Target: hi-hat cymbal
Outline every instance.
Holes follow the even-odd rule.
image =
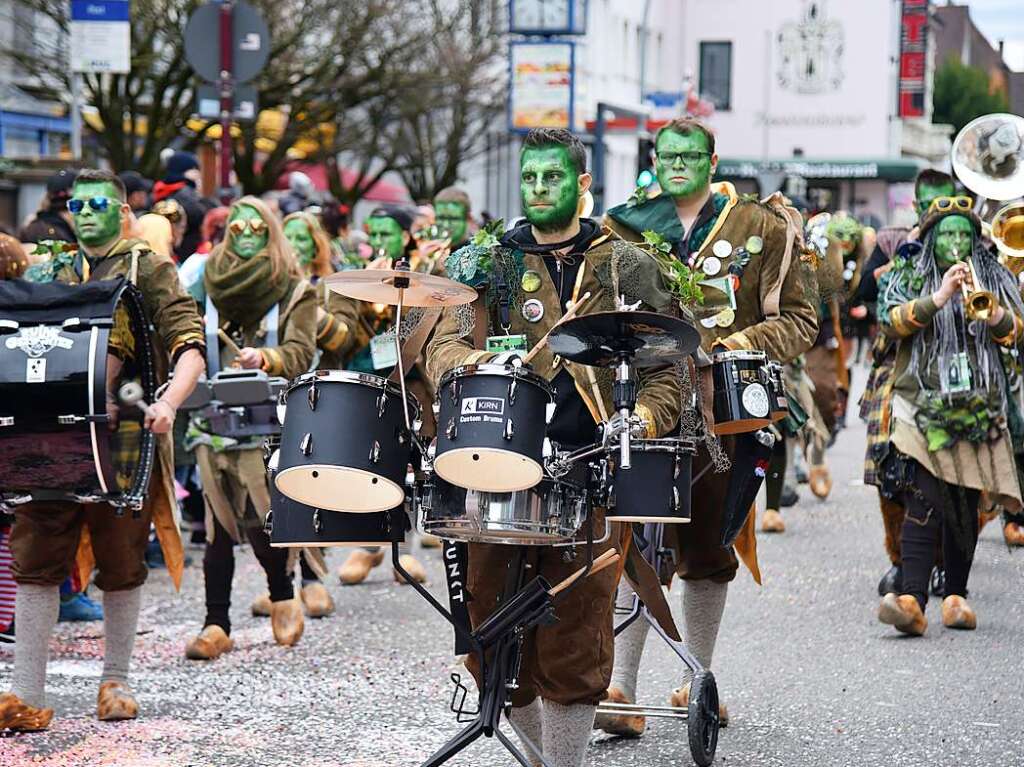
[[[554,329],[547,340],[552,352],[568,360],[594,367],[611,367],[617,364],[624,355],[633,366],[645,367],[671,363],[683,359],[697,349],[700,343],[700,334],[694,326],[684,320],[651,312],[635,311],[612,311],[595,313],[571,319]]]
[[[471,303],[477,296],[477,292],[473,289],[450,279],[425,273],[395,270],[365,269],[338,272],[323,279],[332,291],[348,297],[372,303],[397,305],[399,301],[399,288],[395,286],[396,280],[406,279],[409,287],[404,288],[403,305],[419,307],[445,307]]]

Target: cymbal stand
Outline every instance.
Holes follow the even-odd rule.
[[[402,398],[402,406],[404,419],[407,431],[411,439],[415,439],[409,415],[405,377],[402,361],[401,336],[401,325],[405,291],[410,285],[409,277],[395,277],[393,284],[398,290],[398,300],[396,312],[395,335],[395,346],[397,361],[397,365],[399,369],[399,381]],[[394,264],[395,271],[410,272],[410,267],[409,263],[404,257]]]
[[[630,452],[631,435],[630,430],[630,419],[636,404],[637,396],[637,382],[631,375],[630,356],[625,353],[621,353],[616,365],[616,376],[613,386],[613,403],[622,420],[622,429],[619,435],[620,454],[619,469],[629,469],[631,465]]]

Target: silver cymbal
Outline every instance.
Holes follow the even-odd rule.
[[[407,281],[402,301],[404,306],[425,307],[444,307],[468,304],[477,298],[477,292],[473,289],[450,279],[425,273],[397,270],[364,269],[339,272],[323,278],[332,291],[348,297],[372,303],[395,305],[399,303],[399,289],[395,281]]]

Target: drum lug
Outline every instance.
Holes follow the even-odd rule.
[[[439,401],[435,399],[431,405],[431,409],[436,420],[440,413],[441,406]]]
[[[453,380],[449,387],[449,392],[452,404],[454,405],[458,403],[458,390],[457,383]]]
[[[681,500],[679,491],[678,486],[673,486],[673,511],[678,512],[681,507]]]
[[[317,404],[319,394],[315,379],[310,385],[307,395],[308,404],[310,409],[311,410],[315,411]]]
[[[518,386],[518,381],[514,376],[513,379],[509,385],[508,394],[508,401],[509,405],[514,405],[515,401],[516,393]]]
[[[385,391],[381,391],[381,392],[377,400],[377,409],[378,419],[382,418],[386,408],[386,404],[387,400]]]
[[[311,433],[306,433],[300,442],[300,450],[304,456],[308,456],[311,454],[313,447],[312,437]]]
[[[378,441],[375,440],[369,454],[369,461],[374,464],[379,463],[380,459],[380,455],[381,447]]]
[[[323,527],[322,512],[318,507],[313,514],[312,520],[314,531],[319,535],[323,533]]]
[[[450,418],[445,431],[446,435],[449,440],[454,440],[457,434],[457,428],[456,423],[454,417]]]
[[[273,510],[269,510],[263,526],[263,531],[268,535],[272,535],[273,525]]]
[[[286,418],[287,402],[287,393],[285,390],[281,390],[278,394],[277,401],[276,413],[279,425],[283,426]]]
[[[514,435],[514,424],[512,418],[509,418],[505,424],[503,436],[505,440],[511,440]]]
[[[0,427],[7,427],[14,426],[15,420],[13,416],[4,416],[0,418]]]

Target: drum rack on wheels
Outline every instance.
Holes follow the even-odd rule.
[[[626,618],[614,628],[617,637],[637,620],[646,620],[693,674],[688,708],[602,702],[598,708],[599,713],[626,716],[640,716],[681,720],[687,723],[689,749],[694,762],[700,767],[707,767],[712,764],[716,751],[720,725],[717,683],[711,671],[704,668],[683,642],[672,639],[661,626],[638,595],[634,595],[634,603]],[[633,544],[641,547],[644,558],[659,576],[668,552],[663,546],[664,525],[649,523],[644,526],[643,542],[635,534]]]

